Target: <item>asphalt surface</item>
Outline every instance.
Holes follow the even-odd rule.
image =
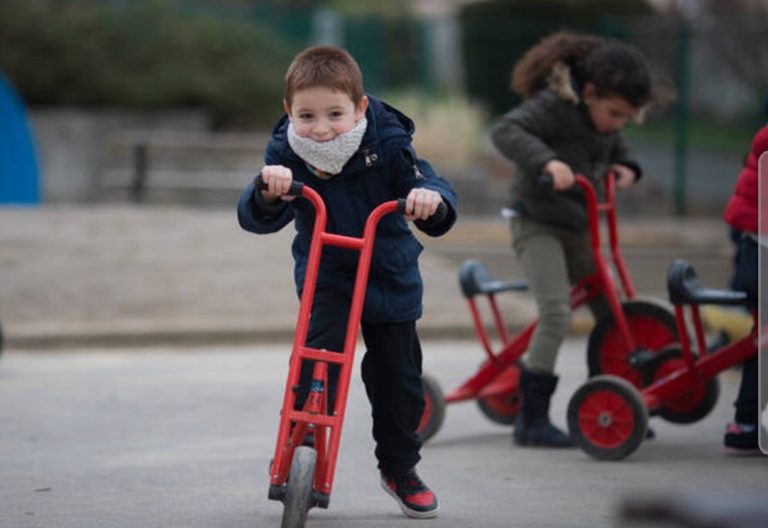
[[[159,347],[7,352],[0,366],[0,526],[16,528],[148,527],[255,528],[279,526],[283,505],[267,500],[268,464],[273,452],[290,343],[277,342],[269,345],[211,346],[191,350]],[[768,457],[744,458],[724,455],[722,444],[723,425],[730,420],[739,374],[730,370],[721,375],[722,392],[716,408],[704,420],[681,427],[653,418],[651,424],[658,435],[621,462],[598,462],[579,450],[551,450],[513,447],[508,428],[489,422],[472,402],[449,405],[443,427],[423,449],[419,472],[440,498],[442,508],[436,520],[409,520],[379,487],[370,432],[370,412],[357,368],[353,379],[330,507],[311,511],[307,526],[340,528],[442,526],[588,528],[631,526],[619,513],[626,501],[660,494],[677,504],[676,495],[689,492],[705,502],[697,507],[710,521],[736,507],[738,514],[755,507],[763,514],[761,526],[768,525],[764,498],[768,495]],[[473,372],[483,355],[476,341],[424,341],[425,367],[450,391]],[[557,425],[564,426],[568,398],[586,377],[583,336],[568,338],[557,363],[561,379],[550,414]],[[663,526],[658,522],[639,526]]]
[[[277,526],[282,506],[266,499],[268,462],[274,447],[280,397],[298,305],[294,292],[289,251],[292,229],[261,238],[240,231],[233,210],[99,205],[0,210],[0,319],[6,337],[0,371],[0,527]],[[627,497],[695,490],[703,498],[735,493],[742,498],[768,491],[766,458],[743,459],[724,456],[721,444],[724,424],[731,419],[738,374],[729,370],[721,376],[723,392],[712,415],[687,427],[651,422],[659,435],[622,463],[598,463],[581,452],[512,448],[508,429],[489,422],[472,403],[450,405],[444,429],[424,448],[420,472],[442,498],[441,516],[427,524],[446,527],[487,526],[595,527],[627,525],[618,512]],[[455,274],[464,258],[480,258],[501,279],[521,278],[510,249],[507,228],[500,219],[463,217],[449,236],[423,240],[426,248],[420,263],[425,280],[424,316],[419,325],[425,344],[425,365],[449,391],[472,372],[483,358]],[[665,299],[665,271],[672,258],[691,260],[707,285],[727,285],[732,250],[720,218],[634,217],[621,219],[622,248],[639,294]],[[414,526],[425,522],[405,519],[378,486],[370,436],[370,417],[360,380],[355,376],[330,510],[312,511],[309,526]],[[579,313],[557,366],[563,380],[553,402],[552,419],[563,426],[568,398],[585,378],[584,353],[588,317]],[[530,321],[535,314],[528,294],[509,294],[500,299],[508,327],[516,328]]]
[[[298,308],[292,276],[290,249],[292,227],[265,237],[243,232],[237,224],[234,209],[115,205],[0,208],[0,317],[7,348],[178,344],[188,346],[284,339],[292,334]],[[436,239],[421,236],[425,250],[419,262],[425,282],[424,315],[419,324],[423,337],[471,337],[471,319],[458,285],[457,271],[463,259],[480,258],[503,281],[523,277],[510,249],[508,229],[499,217],[462,217],[450,234]],[[730,273],[732,251],[725,226],[719,218],[629,217],[621,219],[622,249],[639,295],[666,299],[666,266],[677,257],[691,261],[707,285],[725,287]],[[500,299],[508,326],[515,329],[531,320],[535,313],[528,294],[509,294]],[[577,315],[577,326],[589,325],[588,319]]]

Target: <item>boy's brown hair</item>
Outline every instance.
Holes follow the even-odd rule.
[[[357,107],[364,95],[362,76],[359,66],[351,55],[346,51],[340,48],[332,46],[315,46],[305,49],[294,58],[285,75],[285,102],[290,106],[295,92],[305,89],[316,87],[323,87],[342,92],[348,95]]]

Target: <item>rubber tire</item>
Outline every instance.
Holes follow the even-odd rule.
[[[492,421],[501,425],[513,425],[519,412],[521,397],[518,390],[501,395],[491,396],[477,399],[477,404],[483,414]],[[499,412],[499,405],[503,405],[509,408]],[[492,400],[498,400],[503,399],[505,402],[493,401]]]
[[[281,528],[304,528],[309,510],[313,505],[313,483],[317,453],[312,447],[300,446],[295,449],[287,484]]]
[[[641,374],[633,369],[628,363],[628,359],[624,352],[615,352],[622,349],[615,345],[616,341],[621,339],[612,313],[609,312],[600,318],[590,334],[588,343],[587,358],[590,377],[606,374],[614,375],[628,380],[637,387],[644,386]],[[674,316],[670,311],[658,304],[646,301],[629,301],[622,304],[627,323],[637,346],[658,350],[667,345],[678,342],[676,325]],[[613,363],[612,367],[607,367],[606,363]],[[617,354],[624,354],[623,358]]]
[[[688,424],[696,422],[707,416],[716,406],[720,393],[720,384],[717,377],[712,377],[704,382],[704,384],[683,393],[676,398],[683,404],[683,409],[673,407],[675,402],[670,402],[665,405],[661,405],[654,413],[669,422],[679,424]],[[682,360],[683,354],[679,344],[675,344],[662,348],[659,353],[669,357],[658,365],[654,378],[654,382],[665,376],[664,368],[666,363],[667,370],[676,368],[670,362],[678,362],[680,367],[684,365]],[[691,407],[692,395],[696,399]]]
[[[427,374],[422,374],[422,382],[424,390],[425,406],[424,413],[418,426],[416,431],[422,442],[426,442],[438,432],[442,426],[445,417],[446,407],[445,397],[439,383],[435,378]]]
[[[589,380],[576,391],[569,401],[567,416],[570,435],[573,443],[594,458],[601,460],[619,460],[625,458],[636,450],[645,438],[648,425],[649,416],[647,408],[638,389],[628,381],[617,376],[603,375]],[[598,423],[605,416],[611,421],[604,425]],[[604,440],[600,442],[598,436],[603,436]]]

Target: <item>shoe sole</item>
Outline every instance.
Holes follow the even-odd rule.
[[[380,487],[397,502],[402,512],[408,517],[422,519],[432,518],[438,515],[439,507],[439,502],[436,506],[434,510],[426,511],[421,511],[410,509],[400,498],[396,493],[389,488],[384,480],[380,480]]]
[[[724,450],[726,454],[734,456],[743,457],[752,457],[761,455],[765,454],[758,448],[752,449],[744,449],[738,448],[726,447]]]

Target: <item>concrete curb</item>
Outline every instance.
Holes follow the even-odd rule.
[[[36,327],[29,325],[17,330],[12,327],[6,330],[3,343],[6,350],[49,350],[79,348],[144,348],[160,346],[189,347],[206,347],[210,346],[292,342],[295,326],[219,325],[198,321],[185,323],[153,321],[144,325],[134,323],[130,325],[120,324],[111,325],[58,327]],[[418,324],[419,337],[424,340],[441,339],[476,340],[477,336],[468,314],[466,324],[439,322]],[[571,332],[577,334],[588,334],[593,326],[590,316],[575,316],[571,326]],[[512,334],[523,328],[522,324],[512,324],[508,329]],[[495,339],[494,329],[488,329],[491,338]]]

